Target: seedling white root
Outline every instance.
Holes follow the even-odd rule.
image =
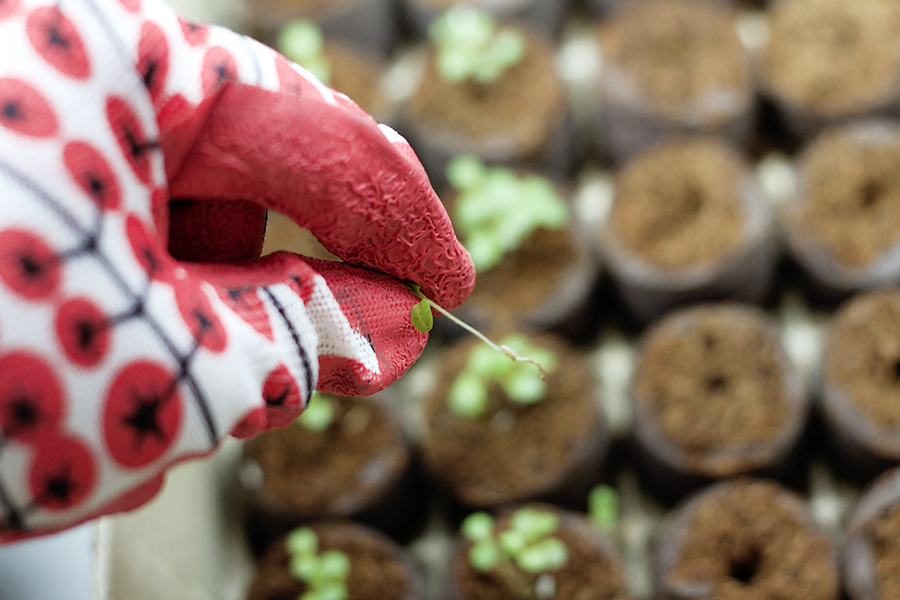
[[[479,339],[494,350],[502,353],[514,361],[530,363],[538,367],[541,373],[541,379],[546,379],[546,372],[544,366],[539,362],[529,357],[520,356],[507,345],[498,345],[478,330],[463,321],[426,297],[420,290],[419,285],[407,283],[408,289],[421,301],[412,309],[411,319],[417,330],[425,332],[430,331],[432,324],[430,316],[430,309],[433,308],[459,326]],[[428,312],[428,317],[424,318],[424,312]]]

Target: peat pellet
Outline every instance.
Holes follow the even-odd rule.
[[[597,237],[598,245],[625,304],[638,319],[647,321],[678,305],[705,300],[730,298],[752,303],[762,302],[769,293],[777,256],[777,249],[771,206],[757,186],[744,158],[722,141],[710,137],[672,141],[640,154],[617,171],[614,178],[614,195],[610,216]]]
[[[776,323],[760,309],[730,302],[680,309],[648,328],[640,342],[638,363],[631,389],[637,464],[646,486],[665,501],[672,501],[715,480],[748,473],[787,478],[796,465],[810,408],[803,381],[781,345]]]
[[[900,463],[900,289],[893,288],[860,294],[847,301],[833,316],[828,328],[823,360],[821,409],[831,441],[830,447],[838,464],[846,473],[858,478],[866,479],[889,467]]]

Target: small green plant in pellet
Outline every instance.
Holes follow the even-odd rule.
[[[606,533],[614,532],[617,528],[619,523],[619,498],[618,494],[614,488],[608,485],[601,484],[593,487],[589,492],[588,497],[588,517],[591,522],[597,529]]]
[[[333,400],[324,394],[314,391],[306,408],[296,420],[296,423],[309,431],[318,432],[324,431],[330,427],[334,420],[335,416],[335,409]]]
[[[525,55],[526,45],[525,36],[517,30],[508,28],[498,28],[495,18],[486,11],[470,6],[457,6],[450,9],[433,22],[429,30],[429,37],[437,49],[436,66],[439,74],[446,82],[453,83],[471,80],[479,84],[487,84],[495,80],[509,68],[519,63]]]
[[[469,515],[461,525],[462,535],[472,543],[468,552],[468,560],[474,570],[485,573],[495,572],[520,600],[547,600],[555,595],[555,582],[550,574],[566,565],[568,561],[569,551],[566,545],[554,535],[559,529],[559,517],[552,512],[524,506],[511,514],[508,527],[499,532],[493,518],[486,512],[476,512]]]
[[[546,383],[543,378],[543,373],[522,362],[512,362],[487,347],[477,346],[470,353],[466,364],[451,384],[448,394],[448,405],[451,411],[460,416],[476,420],[486,414],[488,407],[489,386],[493,383],[498,384],[508,399],[520,405],[530,405],[542,400],[546,393]],[[542,365],[546,371],[552,371],[556,367],[557,357],[552,351],[531,344],[523,335],[513,334],[503,339],[502,344],[522,354],[526,354]]]
[[[470,253],[477,272],[483,272],[497,265],[505,255],[517,249],[537,228],[556,230],[564,228],[568,224],[569,214],[565,203],[548,179],[537,175],[518,176],[510,169],[502,167],[488,167],[473,156],[458,156],[449,163],[446,173],[450,183],[459,193],[453,211],[453,221],[460,233],[462,243]]]
[[[313,22],[301,19],[288,22],[278,34],[277,48],[286,57],[305,68],[324,84],[329,86],[331,79],[331,65],[323,53],[324,45],[324,37],[320,28]]]
[[[344,600],[348,597],[347,582],[351,567],[350,560],[346,554],[338,550],[328,550],[319,552],[317,535],[310,527],[301,527],[288,534],[285,544],[290,557],[289,569],[294,577],[305,584],[307,589],[297,600]]]

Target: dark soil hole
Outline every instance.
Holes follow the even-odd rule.
[[[728,386],[728,380],[724,377],[720,376],[716,376],[711,378],[707,382],[707,387],[708,391],[713,392],[717,392],[722,390]]]
[[[731,578],[744,584],[749,584],[759,571],[760,564],[760,557],[758,551],[753,551],[747,556],[740,560],[736,560],[732,563],[730,573]]]
[[[895,382],[900,383],[900,360],[899,360],[894,363],[893,368],[893,373]]]
[[[865,208],[871,208],[877,205],[885,192],[884,186],[879,181],[869,181],[865,183],[861,192],[862,206]]]
[[[705,349],[710,350],[714,349],[717,345],[717,339],[712,335],[707,334],[703,338],[703,344]]]

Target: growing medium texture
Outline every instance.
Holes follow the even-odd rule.
[[[752,78],[746,54],[735,32],[733,12],[724,8],[692,2],[666,0],[628,5],[601,29],[600,38],[606,61],[634,82],[639,97],[662,112],[677,112],[711,94],[734,93],[742,96],[752,93]],[[715,115],[717,111],[709,110],[708,115]]]
[[[673,269],[713,262],[737,250],[741,242],[743,222],[740,181],[746,175],[738,157],[719,142],[708,140],[695,140],[666,144],[640,155],[625,166],[615,178],[616,194],[609,225],[614,235],[629,249],[654,266]]]
[[[686,524],[678,561],[665,576],[666,586],[673,587],[679,582],[710,582],[713,591],[706,597],[718,600],[834,600],[838,591],[836,566],[830,541],[814,527],[812,520],[803,516],[804,505],[772,482],[741,480],[699,498],[696,510]]]
[[[770,13],[770,39],[763,56],[764,71],[769,87],[779,96],[803,108],[831,115],[836,115],[863,110],[884,100],[887,94],[892,93],[900,73],[900,4],[893,0],[789,0],[774,3]]]
[[[838,262],[848,266],[863,266],[882,255],[890,248],[900,243],[900,131],[888,128],[878,137],[866,139],[852,129],[839,129],[826,132],[808,149],[804,158],[802,174],[805,186],[796,217],[818,243]]]
[[[825,371],[827,379],[844,390],[859,409],[874,423],[886,429],[900,427],[900,289],[891,289],[856,297],[836,315],[831,329],[826,356]]]
[[[410,99],[409,114],[425,130],[450,139],[471,140],[491,146],[516,149],[517,154],[528,157],[535,155],[561,124],[566,105],[563,87],[555,71],[552,49],[541,39],[529,35],[525,56],[521,62],[510,68],[491,84],[482,84],[472,81],[451,84],[443,81],[433,67],[427,69],[416,94]],[[433,65],[434,58],[432,53],[428,62]]]
[[[690,455],[700,455],[724,448],[744,448],[773,441],[780,435],[789,411],[785,385],[783,354],[765,319],[754,313],[746,313],[718,308],[705,307],[697,309],[684,318],[661,325],[645,341],[633,391],[636,401],[649,404],[662,434]]]

